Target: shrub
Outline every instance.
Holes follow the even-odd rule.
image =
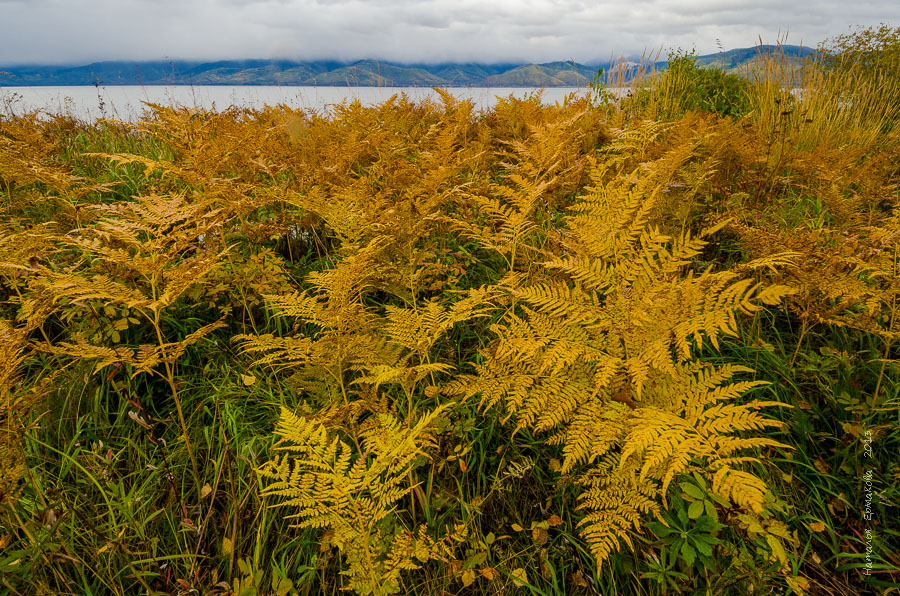
[[[697,110],[710,112],[722,117],[738,118],[749,112],[749,82],[740,76],[717,69],[700,66],[694,51],[688,52],[679,49],[669,54],[666,69],[653,77],[647,86],[635,85],[641,89],[630,99],[638,113],[655,114],[657,118],[666,119],[681,117],[688,111]]]

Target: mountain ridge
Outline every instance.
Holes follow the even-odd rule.
[[[506,63],[457,63],[417,64],[368,59],[351,62],[331,61],[299,61],[272,59],[244,59],[209,61],[147,61],[143,62],[109,61],[77,66],[42,65],[36,66],[0,66],[0,86],[168,85],[261,85],[296,86],[337,86],[542,87],[567,87],[586,86],[596,78],[599,69],[609,70],[609,63],[581,64],[571,61],[556,61],[536,64]],[[759,52],[773,52],[776,46],[757,46],[753,48],[740,48],[696,57],[699,65],[709,67],[723,67],[729,71],[737,71],[756,58]],[[805,46],[777,46],[792,59],[803,59],[816,51]],[[659,61],[654,66],[664,69],[666,61]]]

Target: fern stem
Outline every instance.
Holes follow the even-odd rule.
[[[811,326],[809,325],[807,320],[804,320],[801,327],[800,333],[796,347],[794,351],[789,365],[792,370],[798,355],[804,339]]]
[[[416,517],[416,497],[415,490],[416,484],[413,477],[411,468],[407,475],[408,480],[410,488],[409,492],[410,502],[410,516],[413,526],[415,525]]]
[[[176,408],[187,451],[191,462],[195,484],[195,489],[199,491],[201,486],[199,470],[191,445],[187,424],[174,378],[174,369],[171,362],[167,359],[163,359],[166,372],[166,379],[171,391]],[[152,321],[157,337],[158,343],[161,349],[165,344],[161,331],[159,310],[155,309]]]
[[[337,373],[333,375],[335,379],[338,383],[340,387],[343,401],[344,405],[349,405],[349,400],[347,394],[346,387],[343,376],[343,366],[339,362]]]
[[[246,293],[242,283],[237,285],[239,291],[241,296],[242,305],[250,320],[251,326],[255,334],[260,335],[252,312],[248,304]],[[232,272],[236,272],[235,266],[230,254],[226,253],[226,257],[232,269]]]
[[[340,359],[337,367],[337,374],[336,374],[326,368],[327,374],[331,375],[333,379],[337,382],[340,387],[344,405],[349,407],[349,399],[347,394],[346,387],[343,377],[343,359]],[[347,432],[347,436],[352,440],[358,452],[362,453],[363,451],[355,433]]]

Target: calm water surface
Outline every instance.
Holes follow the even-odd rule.
[[[143,102],[221,110],[232,106],[252,108],[283,104],[293,108],[306,109],[323,112],[345,100],[358,100],[365,105],[374,105],[385,101],[394,95],[404,93],[412,100],[420,101],[426,98],[438,99],[438,94],[429,87],[296,87],[272,86],[113,86],[96,88],[92,86],[0,87],[0,114],[23,113],[37,108],[51,113],[68,114],[80,119],[91,121],[97,118],[110,118],[132,121],[138,119],[145,108]],[[474,100],[477,109],[491,109],[499,97],[515,96],[521,98],[540,92],[535,88],[472,88],[448,88],[451,94],[457,98]],[[546,88],[542,94],[542,101],[548,105],[561,101],[569,94],[588,95],[589,88]]]

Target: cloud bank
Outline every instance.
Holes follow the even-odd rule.
[[[301,60],[374,58],[402,62],[541,62],[554,60],[601,61],[613,56],[641,54],[645,49],[695,48],[702,54],[730,48],[751,46],[759,41],[814,45],[827,38],[850,31],[850,25],[900,24],[900,3],[895,0],[825,0],[814,3],[784,0],[648,0],[639,2],[568,0],[295,0],[0,0],[4,25],[0,43],[0,64],[81,63],[104,60],[280,58]]]

